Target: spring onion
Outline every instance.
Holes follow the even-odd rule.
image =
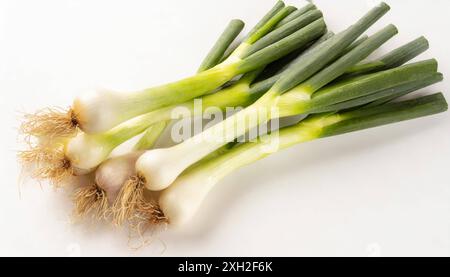
[[[136,92],[120,93],[107,90],[99,90],[76,97],[70,110],[46,109],[26,117],[21,129],[28,139],[30,149],[20,153],[20,158],[32,166],[33,177],[50,180],[54,185],[63,186],[68,178],[84,175],[93,179],[75,191],[74,200],[76,216],[92,215],[96,219],[111,219],[115,225],[127,224],[131,229],[162,224],[180,225],[188,223],[199,209],[210,190],[224,177],[242,167],[297,144],[444,112],[449,108],[441,93],[398,102],[398,98],[444,80],[435,59],[407,63],[429,48],[429,42],[422,36],[377,59],[369,61],[365,59],[398,33],[395,25],[388,25],[370,36],[365,35],[366,31],[391,9],[386,3],[380,3],[347,29],[336,34],[328,31],[321,11],[312,3],[298,9],[279,0],[247,35],[236,41],[244,26],[241,20],[234,19],[229,23],[203,61],[194,76],[172,83]],[[229,117],[177,145],[164,149],[153,148],[169,125],[185,126],[175,120],[199,116],[216,118],[225,114]],[[303,120],[288,127],[267,130],[265,124],[276,125],[276,119],[296,117],[303,114]],[[139,141],[124,155],[111,157],[113,150],[134,137]],[[150,195],[157,197],[156,201],[149,199],[146,190],[162,192]],[[250,131],[257,130],[262,133],[255,137]],[[229,108],[236,112],[229,116]]]

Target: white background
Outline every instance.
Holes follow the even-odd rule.
[[[250,27],[274,4],[273,0],[189,0],[148,1],[4,0],[0,2],[0,93],[1,129],[0,255],[77,256],[115,255],[134,256],[207,256],[212,255],[267,256],[383,256],[450,255],[450,114],[446,114],[301,145],[245,168],[225,179],[214,189],[191,225],[181,230],[169,230],[161,234],[158,240],[146,248],[135,251],[128,248],[126,233],[109,227],[70,222],[71,205],[68,196],[45,185],[40,186],[32,182],[22,186],[20,195],[17,184],[20,169],[16,162],[18,120],[20,111],[32,111],[45,106],[69,106],[74,96],[86,89],[100,86],[115,89],[131,90],[163,83],[189,75],[194,71],[217,36],[231,18],[242,18]],[[378,55],[423,34],[431,41],[431,49],[424,57],[437,57],[443,74],[450,76],[449,40],[448,36],[450,0],[421,1],[389,0],[392,10],[376,27],[394,23],[400,28],[400,34],[381,49]],[[315,2],[323,11],[330,29],[338,31],[350,24],[366,11],[373,1],[363,0],[321,0]],[[428,92],[449,91],[448,82],[423,90]],[[301,1],[290,1],[298,5]]]

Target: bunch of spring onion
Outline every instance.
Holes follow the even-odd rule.
[[[445,99],[439,94],[397,103],[388,103],[394,99],[441,81],[444,77],[437,70],[437,63],[434,59],[405,64],[428,49],[428,41],[421,37],[373,61],[365,62],[366,58],[396,34],[397,27],[389,25],[370,36],[363,34],[390,9],[384,2],[375,7],[353,25],[338,34],[328,32],[321,13],[312,3],[298,9],[278,2],[249,33],[235,49],[231,45],[243,28],[243,21],[233,19],[202,64],[195,76],[170,84],[133,93],[120,93],[103,90],[89,93],[75,99],[71,109],[64,111],[49,109],[28,116],[22,127],[23,134],[37,139],[37,146],[20,154],[22,159],[37,165],[35,177],[49,180],[58,185],[68,177],[95,172],[95,180],[75,193],[76,215],[91,213],[100,219],[112,213],[115,223],[120,224],[137,216],[146,222],[156,224],[161,223],[184,224],[192,217],[211,188],[222,178],[238,168],[295,144],[442,112],[448,108]],[[172,111],[177,107],[190,111],[182,117],[203,116],[218,109],[224,111],[230,107],[243,107],[244,109],[197,135],[173,147],[151,150],[162,132],[173,119]],[[274,119],[309,114],[306,119],[297,124],[272,133],[256,142],[238,144],[230,143],[253,129]],[[122,156],[110,158],[111,152],[121,144],[141,134],[141,138],[130,153]],[[162,191],[158,201],[149,201],[144,194],[148,191]],[[279,147],[270,152],[264,151],[276,139]],[[202,100],[202,110],[195,109],[196,100]]]
[[[95,170],[109,155],[119,145],[143,132],[152,125],[166,118],[176,106],[189,106],[194,98],[210,92],[236,76],[245,73],[242,82],[233,86],[233,91],[245,89],[245,85],[252,81],[252,72],[298,49],[303,49],[325,33],[326,27],[320,11],[312,4],[298,11],[297,16],[278,27],[279,22],[296,9],[286,6],[280,1],[275,6],[255,27],[231,54],[227,54],[224,45],[228,46],[242,28],[242,22],[233,20],[201,67],[199,73],[194,77],[159,88],[131,94],[125,93],[99,97],[99,94],[92,94],[88,97],[83,96],[75,100],[75,107],[82,100],[90,99],[102,103],[94,104],[90,103],[92,109],[83,109],[92,113],[99,113],[90,122],[97,126],[102,125],[107,127],[94,130],[80,123],[79,119],[85,115],[79,111],[75,112],[79,118],[73,118],[75,108],[70,112],[71,116],[65,116],[71,123],[73,127],[78,126],[81,131],[74,134],[73,129],[64,124],[53,124],[63,119],[51,111],[29,116],[22,129],[27,134],[49,143],[39,143],[38,146],[22,153],[22,159],[39,164],[34,177],[41,179],[49,179],[56,185],[69,176],[86,174]],[[203,100],[208,106],[231,107],[240,104],[245,96],[235,96],[222,94],[213,94]],[[106,124],[99,123],[112,120],[114,124]],[[218,59],[223,60],[214,66]],[[108,130],[101,133],[96,132],[102,130]]]

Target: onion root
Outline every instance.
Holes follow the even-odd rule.
[[[18,156],[22,164],[29,164],[33,165],[31,177],[38,180],[47,180],[56,187],[60,187],[63,186],[63,182],[74,175],[74,171],[71,165],[70,160],[65,157],[63,145],[54,146],[42,145],[38,145],[24,151],[19,152]]]
[[[93,218],[100,220],[102,219],[106,219],[109,206],[108,200],[106,196],[106,192],[97,185],[93,183],[92,185],[85,187],[79,189],[75,192],[73,200],[75,205],[74,214],[77,218],[82,217],[92,213]]]
[[[23,123],[21,124],[20,131],[23,134],[28,137],[33,136],[33,137],[46,138],[71,137],[75,135],[79,124],[77,117],[73,109],[66,110],[59,108],[46,108],[41,110],[40,110],[33,114],[25,114]]]
[[[145,197],[145,179],[140,176],[134,176],[129,178],[120,191],[113,206],[113,211],[114,217],[113,221],[115,225],[120,226],[124,224],[127,220],[132,226],[137,226],[141,225],[141,222],[147,224],[158,225],[168,222],[158,205],[147,201]]]

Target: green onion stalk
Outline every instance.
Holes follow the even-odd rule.
[[[229,142],[243,135],[249,130],[272,119],[294,114],[306,114],[313,108],[327,106],[359,97],[358,92],[344,93],[337,91],[313,100],[313,94],[325,95],[319,90],[343,74],[350,68],[366,58],[383,44],[397,33],[397,29],[391,24],[372,36],[345,55],[339,58],[340,54],[356,40],[372,25],[390,9],[387,4],[381,3],[370,11],[357,22],[346,30],[330,38],[313,50],[303,56],[293,63],[290,67],[260,99],[242,111],[235,114],[222,122],[183,142],[170,148],[148,151],[139,158],[136,164],[136,169],[141,185],[150,190],[158,191],[169,187],[182,172],[192,165]],[[362,90],[361,94],[369,92]]]
[[[295,7],[287,7],[280,1],[271,11],[250,33],[236,50],[223,62],[207,70],[185,79],[176,82],[139,91],[126,93],[102,89],[85,93],[75,99],[71,108],[66,112],[62,112],[53,110],[41,111],[34,115],[28,116],[28,120],[22,125],[23,133],[38,137],[63,137],[71,136],[79,129],[86,133],[93,134],[101,133],[109,130],[121,123],[135,117],[163,107],[178,104],[211,92],[235,77],[258,69],[285,56],[296,49],[301,48],[326,32],[326,26],[324,20],[318,16],[311,16],[305,21],[298,20],[274,30],[278,23],[295,10]],[[240,25],[232,28],[240,29]]]
[[[328,113],[311,116],[297,124],[282,129],[256,141],[238,145],[214,158],[200,161],[183,173],[168,189],[164,190],[160,196],[158,206],[153,205],[156,209],[144,217],[154,223],[154,214],[162,215],[167,223],[177,226],[189,223],[200,208],[204,199],[220,180],[242,167],[262,159],[272,154],[295,145],[315,140],[395,123],[441,113],[447,110],[448,106],[445,99],[441,93],[401,102],[384,104],[380,106],[366,107],[345,111]]]

